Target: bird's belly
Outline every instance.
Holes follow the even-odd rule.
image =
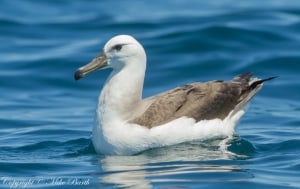
[[[242,114],[240,116],[229,119],[222,120],[218,119],[210,120],[203,120],[196,123],[194,119],[190,118],[182,117],[160,126],[154,127],[150,129],[139,125],[123,122],[104,124],[97,124],[94,126],[92,139],[96,152],[98,153],[110,155],[132,155],[148,149],[171,145],[191,141],[200,140],[204,140],[216,137],[224,137],[234,135],[236,125]]]

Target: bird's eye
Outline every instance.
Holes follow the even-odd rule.
[[[116,45],[113,47],[114,50],[119,51],[122,49],[122,45],[120,44]]]

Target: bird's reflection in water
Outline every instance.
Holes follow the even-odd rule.
[[[180,185],[180,183],[195,183],[211,181],[238,181],[252,178],[252,175],[241,167],[239,161],[236,160],[239,156],[227,150],[228,141],[233,139],[225,139],[223,140],[216,140],[201,142],[186,143],[174,146],[152,149],[134,156],[107,156],[99,159],[99,162],[104,174],[100,176],[101,183],[105,185],[113,185],[118,187],[141,188],[151,188],[158,184],[162,184],[167,185],[173,183]]]

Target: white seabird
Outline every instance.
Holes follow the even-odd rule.
[[[93,59],[90,63],[78,69],[75,74],[75,79],[77,80],[96,70],[107,67],[113,69],[103,88],[99,98],[96,120],[96,123],[93,128],[92,139],[96,152],[109,155],[131,155],[152,148],[158,147],[196,140],[204,140],[212,137],[229,136],[233,134],[238,121],[244,113],[244,108],[254,95],[261,89],[263,82],[275,78],[271,77],[266,79],[251,78],[252,73],[241,74],[230,81],[215,80],[217,81],[190,83],[148,98],[142,100],[142,95],[143,85],[146,67],[146,54],[141,44],[131,36],[127,35],[118,35],[109,40],[104,46],[102,54]]]

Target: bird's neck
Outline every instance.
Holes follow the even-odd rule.
[[[121,69],[113,70],[105,84],[99,98],[98,109],[98,117],[102,117],[99,119],[104,119],[109,122],[112,119],[116,119],[127,120],[131,115],[131,113],[135,108],[142,100],[142,92],[145,73],[145,68],[138,69],[134,67],[127,66]]]

